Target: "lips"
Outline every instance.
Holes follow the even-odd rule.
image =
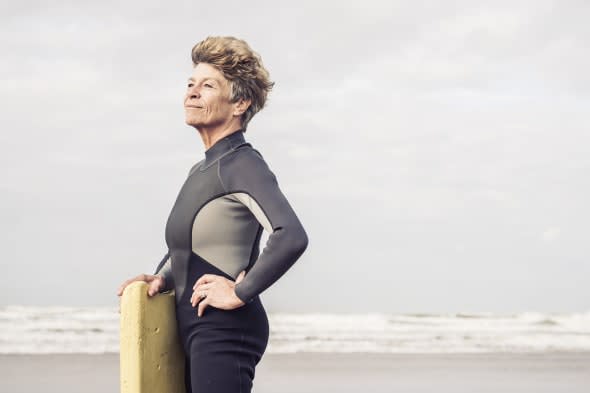
[[[198,106],[187,106],[189,105],[185,106],[185,108],[200,109],[202,109],[202,107]]]

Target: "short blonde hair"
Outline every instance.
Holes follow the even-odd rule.
[[[195,45],[192,49],[191,55],[194,67],[199,63],[208,63],[220,70],[224,76],[230,83],[231,88],[230,97],[231,102],[236,102],[240,99],[251,100],[251,104],[241,117],[242,129],[246,131],[247,126],[252,117],[264,107],[268,94],[274,85],[270,80],[268,71],[264,68],[261,58],[257,53],[253,51],[245,41],[231,36],[210,36]]]

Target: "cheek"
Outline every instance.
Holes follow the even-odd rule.
[[[213,99],[212,100],[208,100],[205,104],[205,107],[207,114],[219,113],[219,103],[217,100]]]

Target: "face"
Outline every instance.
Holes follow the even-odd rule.
[[[217,68],[207,63],[198,63],[194,68],[191,76],[188,81],[186,94],[184,99],[185,115],[185,120],[187,124],[195,127],[214,128],[228,123],[235,120],[235,116],[237,105],[230,102],[230,83]]]

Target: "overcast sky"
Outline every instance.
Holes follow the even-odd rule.
[[[191,68],[190,49],[207,35],[232,35],[245,39],[261,56],[276,84],[265,109],[254,117],[245,136],[262,153],[309,234],[310,244],[304,256],[261,297],[268,311],[396,312],[517,311],[569,312],[590,310],[590,205],[590,52],[590,3],[586,1],[357,1],[237,2],[156,2],[140,1],[4,2],[0,7],[0,97],[2,128],[0,136],[0,230],[3,278],[0,287],[0,305],[117,305],[116,289],[125,278],[141,273],[152,273],[167,249],[164,238],[165,222],[190,167],[204,156],[204,147],[198,132],[184,123],[182,99]]]

